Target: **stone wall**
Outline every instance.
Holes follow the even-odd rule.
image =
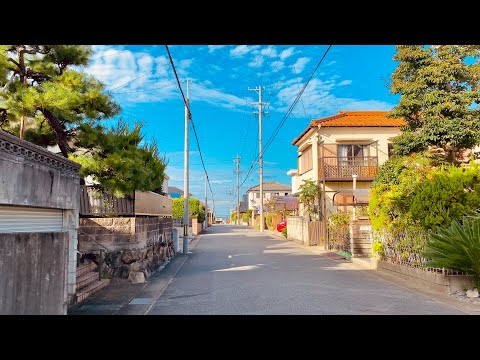
[[[155,270],[167,260],[174,255],[174,245],[172,237],[172,219],[155,217],[137,217],[133,218],[80,218],[79,239],[79,251],[97,263],[100,261],[99,254],[100,248],[105,252],[101,270],[108,275],[121,278],[128,278],[134,282],[143,282]]]

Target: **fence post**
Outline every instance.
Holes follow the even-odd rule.
[[[102,279],[102,272],[103,256],[103,249],[100,249],[99,258],[99,262],[97,267],[98,269],[99,277],[99,281],[103,280]]]
[[[178,230],[177,228],[173,228],[172,231],[172,236],[174,244],[175,252],[176,254],[179,250],[179,237]]]
[[[351,254],[353,258],[354,255],[354,246],[353,231],[354,223],[352,219],[350,222],[349,228],[350,242]]]

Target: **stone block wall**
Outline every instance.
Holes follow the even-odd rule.
[[[143,282],[155,270],[167,260],[174,255],[174,246],[172,236],[172,219],[155,217],[134,217],[130,218],[80,218],[79,239],[79,251],[84,255],[97,263],[100,261],[99,254],[100,249],[104,249],[104,258],[102,262],[102,272],[110,276],[122,278],[128,278],[134,282]]]

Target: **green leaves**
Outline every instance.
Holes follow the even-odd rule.
[[[480,143],[480,112],[474,106],[480,103],[480,93],[478,89],[480,78],[480,66],[478,62],[480,58],[480,46],[450,45],[443,45],[434,47],[426,47],[422,45],[397,46],[397,52],[393,59],[400,62],[391,78],[391,93],[401,95],[399,104],[390,112],[390,116],[403,118],[408,122],[408,126],[402,129],[403,133],[394,140],[394,152],[399,155],[405,155],[426,149],[429,145],[438,146],[453,152],[457,148],[469,148]]]
[[[9,131],[17,127],[21,116],[36,117],[41,113],[50,125],[49,130],[56,139],[64,157],[72,150],[68,144],[75,140],[76,134],[74,130],[86,123],[94,124],[101,120],[112,117],[119,113],[120,108],[108,94],[104,93],[104,85],[94,78],[72,66],[80,67],[88,64],[92,50],[90,46],[72,45],[14,45],[10,46],[0,46],[0,84],[2,88],[7,82],[6,75],[14,74],[13,80],[0,95],[3,99],[2,106],[7,111],[6,120],[0,123],[3,129]],[[29,127],[30,131],[38,130],[33,122]],[[35,141],[38,137],[32,136],[31,140]],[[43,140],[37,145],[45,145]]]
[[[480,217],[464,217],[461,223],[455,219],[448,228],[439,228],[437,233],[432,234],[426,245],[423,255],[427,260],[426,266],[451,269],[461,271],[473,275],[477,289],[480,289]]]
[[[192,218],[197,218],[198,222],[202,222],[206,220],[205,212],[205,208],[200,204],[200,200],[193,198],[189,197],[189,216]],[[172,200],[172,207],[173,213],[172,218],[183,218],[184,214],[184,198],[177,198]]]
[[[157,147],[155,143],[141,145],[144,137],[141,133],[142,123],[136,123],[131,130],[127,122],[120,120],[115,128],[107,130],[98,125],[83,124],[78,131],[77,145],[94,150],[81,154],[73,154],[69,157],[74,161],[82,164],[81,173],[83,177],[90,175],[106,190],[120,197],[131,194],[136,190],[145,191],[160,191],[164,178],[165,164],[164,159],[160,158]]]
[[[319,209],[318,208],[318,200],[320,197],[320,190],[315,181],[308,179],[302,181],[302,183],[299,188],[299,201],[304,204],[306,211],[311,215],[317,214]]]

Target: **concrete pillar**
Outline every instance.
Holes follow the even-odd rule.
[[[319,147],[318,143],[319,139],[319,135],[318,134],[314,134],[311,138],[312,146],[312,160],[313,164],[312,165],[313,179],[316,183],[317,182],[319,178],[319,158],[318,153]]]
[[[180,247],[179,240],[179,235],[178,230],[177,228],[173,228],[172,231],[172,238],[174,245],[175,253],[179,252]]]
[[[67,303],[72,304],[74,300],[76,289],[76,276],[77,260],[78,238],[79,219],[79,215],[77,210],[64,210],[64,231],[67,231],[69,233],[68,256],[68,260],[66,272],[66,281],[67,279],[66,288],[66,294],[65,315],[66,313],[66,307]]]

